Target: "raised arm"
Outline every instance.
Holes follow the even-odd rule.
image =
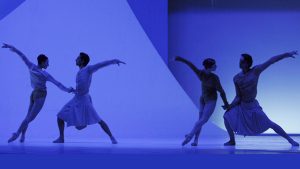
[[[294,51],[286,53],[279,55],[275,56],[271,58],[264,63],[256,66],[256,67],[255,71],[260,74],[262,72],[270,66],[275,63],[283,59],[288,58],[295,58],[295,55],[298,55],[298,52],[297,51]]]
[[[220,82],[219,78],[217,78],[216,81],[216,88],[218,92],[219,92],[224,104],[222,107],[225,109],[229,108],[229,105],[227,99],[226,94]]]
[[[62,84],[56,80],[49,74],[47,76],[48,81],[52,82],[52,83],[58,87],[60,89],[64,91],[69,93],[74,92],[76,91],[71,87],[69,88],[66,87]]]
[[[7,48],[11,50],[13,52],[14,52],[21,57],[21,58],[27,66],[29,69],[33,64],[33,63],[29,61],[27,57],[23,53],[13,46],[8,44],[3,43],[2,49],[3,48]]]
[[[117,59],[112,59],[114,60],[110,60],[98,63],[94,65],[89,66],[89,70],[92,74],[93,73],[100,69],[101,68],[114,64],[117,64],[119,66],[121,64],[126,64],[126,63],[121,61]]]
[[[178,56],[174,58],[176,59],[175,60],[186,64],[187,65],[197,74],[198,74],[202,71],[201,70],[197,68],[194,64],[187,60],[179,56]]]

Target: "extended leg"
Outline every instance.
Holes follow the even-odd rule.
[[[101,127],[110,138],[112,142],[112,144],[117,144],[117,142],[113,135],[112,134],[108,126],[105,122],[106,121],[101,120],[99,123],[99,124]]]
[[[200,105],[199,114],[199,121],[203,116],[203,111],[205,104],[205,103],[202,97],[200,99],[200,103],[199,107]],[[194,142],[190,145],[194,146],[197,146],[198,145],[198,141],[200,134],[201,130],[202,129],[198,130],[195,134]]]
[[[271,126],[270,128],[274,130],[276,133],[284,138],[293,146],[300,146],[298,145],[300,144],[295,141],[289,136],[288,135],[279,125],[273,122],[271,122]]]
[[[201,130],[203,125],[207,122],[214,111],[216,105],[216,101],[211,101],[206,103],[203,110],[203,114],[200,120],[197,121],[192,130],[186,137],[182,144],[183,146],[189,142],[196,133],[197,132]]]
[[[11,142],[15,140],[19,137],[23,130],[27,131],[26,130],[30,122],[32,122],[36,117],[42,108],[44,104],[45,100],[45,98],[39,98],[41,99],[36,99],[33,104],[32,107],[31,111],[29,113],[23,121],[20,126],[16,133],[13,133],[12,137],[7,141],[10,142]]]
[[[21,134],[20,142],[23,143],[25,141],[25,137],[26,133],[28,127],[27,127],[25,128],[24,128]],[[30,97],[30,102],[27,114],[27,116],[29,116],[31,111],[32,111],[33,103],[34,105],[34,99],[33,101],[32,97]]]

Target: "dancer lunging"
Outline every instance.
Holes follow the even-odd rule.
[[[98,115],[93,106],[91,98],[89,94],[89,89],[91,84],[92,78],[93,73],[94,73],[101,68],[114,64],[120,65],[125,63],[116,59],[107,61],[101,62],[97,64],[88,66],[90,59],[88,55],[84,53],[80,53],[76,60],[76,64],[80,69],[76,77],[76,93],[73,99],[67,103],[57,115],[57,120],[59,131],[59,136],[53,143],[64,143],[64,135],[65,121],[67,124],[67,126],[74,126],[80,130],[84,128],[88,125],[94,124],[98,123],[105,132],[110,138],[113,144],[117,144],[116,140],[112,134],[108,126]]]
[[[70,87],[71,88],[67,88],[63,85],[57,81],[48,73],[44,70],[42,69],[46,69],[49,66],[48,57],[42,54],[37,57],[38,65],[36,65],[29,61],[27,57],[20,51],[13,46],[7,44],[3,44],[2,48],[7,48],[18,55],[19,55],[26,65],[28,67],[30,75],[31,85],[33,89],[32,93],[30,97],[30,103],[29,107],[28,112],[25,118],[18,129],[7,142],[11,142],[17,139],[20,135],[21,134],[20,142],[24,142],[25,140],[25,136],[29,123],[33,121],[41,110],[44,104],[46,97],[47,93],[46,82],[49,81],[56,85],[59,88],[64,91],[69,92],[69,93],[74,91],[74,89]]]
[[[203,125],[208,121],[215,109],[217,100],[217,91],[220,92],[221,97],[224,103],[224,104],[223,108],[227,109],[229,105],[226,98],[226,95],[222,87],[218,76],[212,72],[216,70],[216,63],[214,59],[209,58],[204,60],[203,63],[204,69],[203,70],[199,69],[194,65],[192,63],[181,57],[176,57],[175,60],[178,61],[182,62],[188,65],[195,73],[198,77],[202,84],[202,94],[200,98],[200,102],[199,119],[194,126],[190,133],[185,136],[185,139],[182,144],[183,146],[191,141],[195,135],[194,142],[190,145],[195,146],[199,145],[198,144],[198,139]]]
[[[260,106],[258,101],[256,100],[257,92],[257,87],[260,74],[270,66],[275,63],[283,59],[288,58],[294,58],[298,54],[297,51],[291,51],[293,52],[286,53],[270,58],[269,60],[262,64],[252,67],[253,62],[252,57],[248,54],[242,54],[240,60],[240,67],[242,71],[234,77],[234,81],[236,92],[236,97],[230,105],[228,111],[224,115],[224,123],[230,137],[230,140],[223,145],[228,146],[232,146],[236,144],[235,139],[234,133],[246,136],[257,135],[264,132],[271,127],[274,131],[278,134],[284,138],[293,146],[299,146],[299,144],[290,137],[288,135],[280,126],[269,119]]]

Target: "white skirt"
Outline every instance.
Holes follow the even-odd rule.
[[[271,121],[264,112],[257,100],[254,100],[254,101],[246,103],[244,102],[234,107],[228,111],[224,114],[224,118],[226,119],[233,130],[236,134],[247,136],[256,135],[260,134],[264,132],[269,129],[271,122]]]
[[[78,129],[82,129],[89,125],[98,123],[102,120],[101,119],[95,110],[92,103],[92,100],[89,94],[84,94],[86,95],[75,95],[62,109],[58,114],[57,117],[63,120],[67,123],[67,126],[74,126]]]

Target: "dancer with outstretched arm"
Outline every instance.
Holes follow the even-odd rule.
[[[224,120],[225,126],[230,137],[230,140],[223,145],[228,146],[232,146],[236,145],[234,133],[246,136],[257,135],[262,133],[271,128],[279,135],[286,139],[292,146],[299,146],[299,144],[290,137],[279,125],[274,122],[270,120],[264,112],[259,103],[256,99],[257,93],[257,87],[259,78],[262,72],[275,63],[281,60],[288,58],[294,58],[298,54],[296,50],[291,52],[285,53],[271,58],[264,63],[260,64],[256,66],[252,67],[253,59],[249,54],[242,54],[241,56],[239,65],[242,71],[234,77],[234,83],[236,92],[236,96],[235,98],[224,115]]]
[[[57,122],[59,130],[59,137],[52,143],[64,143],[64,133],[65,123],[67,123],[67,126],[75,126],[79,130],[83,129],[88,125],[99,124],[100,126],[111,139],[112,144],[117,144],[117,140],[115,138],[112,134],[108,126],[103,119],[100,118],[93,106],[91,97],[89,91],[92,79],[92,75],[100,69],[110,65],[115,65],[125,64],[125,63],[117,59],[101,62],[94,65],[88,65],[90,58],[86,53],[81,52],[76,60],[76,64],[79,68],[79,72],[77,73],[76,80],[76,90],[74,98],[69,101],[62,109],[57,116]]]
[[[181,57],[176,56],[175,60],[183,63],[189,66],[194,72],[197,76],[201,82],[202,88],[202,94],[200,98],[200,102],[199,119],[194,126],[190,133],[185,136],[185,139],[182,144],[183,146],[190,142],[195,135],[194,142],[190,145],[195,146],[199,145],[198,144],[198,140],[202,127],[209,119],[213,113],[215,109],[217,100],[217,92],[219,92],[224,103],[223,109],[227,109],[229,105],[227,101],[226,95],[221,85],[219,78],[216,74],[212,72],[215,71],[217,67],[216,62],[214,59],[210,58],[205,59],[203,62],[204,69],[203,70],[199,69],[193,64],[189,61]]]
[[[51,82],[59,88],[64,91],[70,93],[74,91],[73,87],[67,88],[59,82],[53,78],[50,74],[45,71],[49,65],[48,57],[43,54],[40,54],[37,58],[38,64],[36,65],[28,60],[28,58],[23,53],[13,46],[7,44],[3,44],[2,48],[6,48],[17,54],[17,55],[21,57],[27,67],[28,67],[30,75],[31,85],[33,89],[32,93],[30,97],[30,103],[27,115],[16,132],[14,133],[13,134],[11,138],[9,138],[8,142],[10,142],[15,141],[21,134],[20,142],[24,142],[25,140],[25,136],[29,123],[30,123],[34,120],[41,110],[44,104],[46,98],[47,92],[46,82],[49,81]]]

